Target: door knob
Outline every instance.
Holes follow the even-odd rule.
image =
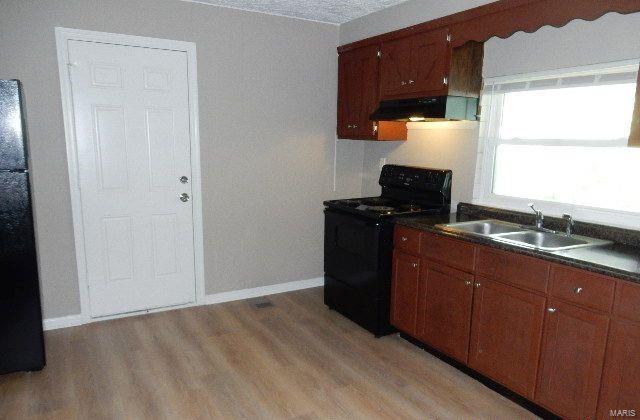
[[[190,198],[188,194],[186,193],[182,193],[179,198],[181,200],[179,201],[185,202],[189,201]]]
[[[186,176],[181,176],[179,179],[180,182],[184,184],[187,184],[189,180],[190,179]]]

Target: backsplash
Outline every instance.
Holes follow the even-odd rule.
[[[573,229],[574,234],[613,241],[619,243],[636,247],[640,247],[640,231],[590,223],[576,220]],[[469,203],[459,203],[457,207],[457,213],[466,215],[475,218],[492,218],[525,225],[534,225],[536,216],[532,213],[528,213],[505,209],[477,205]],[[545,228],[563,232],[566,228],[566,222],[557,217],[545,216],[544,223]]]

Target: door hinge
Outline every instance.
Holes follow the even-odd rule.
[[[380,50],[378,50],[377,53],[377,58],[381,58],[382,55]]]

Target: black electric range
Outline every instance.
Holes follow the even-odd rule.
[[[448,214],[450,210],[452,174],[451,170],[443,170],[394,165],[384,165],[378,182],[382,188],[382,196],[325,201],[325,248],[324,268],[325,272],[324,299],[326,305],[352,320],[379,337],[395,331],[389,322],[391,277],[391,265],[393,245],[393,220],[400,217],[428,214]]]

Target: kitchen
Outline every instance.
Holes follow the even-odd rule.
[[[73,2],[57,2],[40,9],[32,2],[11,2],[3,26],[2,48],[10,59],[3,63],[1,79],[21,79],[26,100],[28,140],[32,169],[32,182],[41,295],[46,328],[45,345],[50,361],[41,373],[68,382],[60,366],[73,369],[73,364],[56,356],[64,348],[75,348],[71,343],[87,343],[90,350],[94,344],[89,338],[80,339],[80,333],[99,341],[107,338],[111,346],[123,340],[118,328],[127,328],[135,322],[137,331],[148,327],[140,321],[147,317],[152,322],[166,321],[170,331],[179,336],[183,334],[169,314],[208,308],[216,315],[197,312],[199,320],[206,319],[204,336],[224,359],[231,356],[232,345],[242,346],[232,334],[242,334],[244,322],[234,321],[231,314],[243,309],[238,299],[258,300],[264,311],[250,314],[254,333],[257,325],[266,325],[280,344],[287,342],[285,337],[278,335],[280,311],[300,315],[300,326],[292,316],[290,328],[315,327],[324,319],[324,330],[311,330],[326,341],[314,339],[315,345],[323,348],[336,340],[329,332],[348,331],[346,342],[353,346],[391,346],[405,355],[419,355],[425,365],[411,364],[412,368],[423,373],[426,367],[442,374],[443,378],[465,384],[459,398],[470,398],[470,406],[416,387],[417,377],[395,379],[400,382],[409,381],[412,392],[430,394],[422,401],[413,397],[403,400],[396,389],[384,398],[375,390],[362,384],[362,378],[397,375],[403,364],[388,363],[396,369],[385,370],[379,359],[371,360],[378,372],[369,372],[351,357],[342,367],[348,374],[333,376],[333,381],[346,382],[349,386],[339,388],[348,392],[339,397],[343,405],[332,415],[344,418],[347,414],[368,413],[388,414],[389,407],[411,406],[408,416],[445,417],[475,416],[511,417],[527,415],[515,408],[506,408],[512,403],[500,396],[504,393],[542,417],[552,413],[562,416],[588,417],[602,412],[597,402],[613,390],[600,391],[601,376],[615,374],[609,365],[612,355],[607,346],[615,346],[612,333],[619,323],[633,332],[633,303],[633,271],[637,272],[637,253],[632,248],[637,245],[634,227],[638,226],[634,211],[623,211],[635,205],[633,183],[619,181],[633,179],[635,149],[624,147],[636,135],[628,129],[633,111],[633,100],[629,106],[630,88],[634,100],[639,52],[637,41],[630,35],[638,25],[638,11],[633,4],[624,2],[573,2],[561,7],[555,2],[522,1],[520,6],[507,2],[506,8],[533,7],[532,11],[519,12],[516,17],[539,15],[540,19],[527,19],[526,27],[517,27],[519,19],[499,19],[502,2],[486,6],[493,9],[471,9],[489,1],[441,2],[409,1],[339,25],[331,25],[221,7],[172,0],[152,1],[132,1],[124,15],[119,1]],[[186,205],[202,206],[201,222],[193,217],[194,250],[196,294],[177,301],[184,309],[131,318],[106,320],[128,310],[117,307],[100,309],[95,302],[107,303],[103,295],[92,295],[91,279],[82,280],[81,259],[79,253],[77,207],[69,198],[77,188],[67,165],[75,156],[69,154],[67,134],[71,127],[64,104],[64,88],[60,87],[62,94],[42,95],[42,92],[57,91],[61,85],[56,53],[56,34],[71,46],[81,38],[83,43],[96,34],[67,31],[55,28],[71,28],[176,40],[197,45],[197,73],[200,141],[197,150],[192,142],[192,151],[199,151],[199,168],[192,167],[186,190],[181,181],[174,186],[176,195],[188,194]],[[551,316],[547,309],[561,308],[545,304],[560,299],[560,304],[588,312],[589,316],[603,319],[597,330],[604,338],[598,342],[608,363],[595,363],[587,376],[574,375],[589,384],[589,393],[575,391],[576,398],[553,396],[542,394],[538,377],[537,359],[529,369],[524,389],[512,384],[494,371],[490,374],[470,359],[473,349],[466,346],[467,356],[445,351],[443,357],[454,354],[461,369],[472,369],[467,374],[482,375],[506,389],[495,393],[456,369],[450,368],[420,349],[431,343],[435,350],[448,347],[427,339],[398,320],[389,323],[403,332],[375,340],[337,311],[327,311],[323,303],[322,289],[312,289],[324,284],[325,246],[323,232],[322,202],[359,197],[376,197],[390,189],[394,199],[405,199],[415,206],[414,199],[406,197],[406,189],[392,179],[402,174],[396,171],[386,178],[390,183],[381,188],[381,170],[384,163],[404,167],[451,169],[449,186],[445,175],[438,189],[443,207],[459,213],[448,220],[438,219],[437,225],[470,221],[474,218],[497,219],[529,227],[536,224],[535,215],[527,206],[531,201],[545,215],[542,227],[564,232],[567,226],[560,216],[569,212],[575,221],[573,235],[623,243],[624,251],[611,256],[594,255],[603,245],[580,247],[563,251],[542,251],[506,242],[495,236],[481,236],[453,230],[456,226],[445,229],[406,219],[402,224],[407,241],[416,248],[397,247],[396,252],[414,259],[405,267],[410,274],[414,262],[435,261],[441,272],[452,273],[475,286],[478,276],[489,276],[495,287],[510,287],[539,303],[541,298],[546,302],[535,315],[544,318],[542,325]],[[482,46],[468,49],[468,57],[476,57],[466,69],[472,77],[471,89],[479,100],[477,75],[482,74],[481,121],[436,121],[420,122],[388,121],[379,116],[376,136],[391,128],[390,141],[371,141],[374,128],[367,115],[378,111],[377,85],[363,92],[373,98],[373,108],[358,113],[364,122],[345,120],[341,102],[341,66],[335,51],[337,46],[342,60],[349,44],[359,41],[363,49],[382,41],[382,57],[377,57],[378,48],[374,48],[373,63],[386,62],[385,44],[394,48],[393,39],[376,38],[369,44],[362,40],[418,24],[437,29],[434,20],[467,9],[467,19],[459,22],[474,22],[487,14],[497,20],[479,25],[458,23],[459,28],[452,31],[452,40],[444,43],[452,42],[454,48],[460,47],[457,33],[466,33]],[[525,105],[536,100],[535,93],[567,92],[560,87],[571,83],[573,89],[610,89],[597,95],[610,100],[596,107],[579,107],[580,101],[564,95],[547,102],[543,108]],[[572,268],[576,268],[575,258],[583,261],[577,268],[590,270],[584,279],[597,285],[599,292],[592,302],[584,304],[574,299],[590,299],[593,285],[578,284],[585,291],[566,296],[554,288],[563,281],[571,283],[571,274],[561,277],[563,265],[571,258]],[[0,379],[3,395],[0,405],[22,414],[25,409],[15,388],[25,380],[15,374]],[[332,416],[331,410],[314,399],[307,408],[303,403],[283,402],[287,409],[282,415],[270,401],[267,406],[272,417],[287,417],[290,412],[302,414],[316,410],[320,417]],[[510,275],[528,277],[518,271],[521,255],[544,273],[540,286],[519,285],[506,277]],[[529,123],[541,119],[550,122],[542,127],[569,127],[585,136],[578,139],[567,137],[563,130],[560,138],[572,143],[565,145],[550,145],[555,133],[535,131],[542,125]],[[271,383],[257,380],[239,364],[238,372],[226,371],[229,376],[254,391],[247,398],[255,398],[255,389]],[[51,395],[52,403],[40,402],[40,410],[63,410],[75,406],[73,392],[67,390],[63,396]],[[539,147],[556,147],[558,152],[564,147],[581,148],[554,154],[554,158],[537,170],[531,157],[549,150]],[[576,164],[575,152],[584,160],[592,159],[589,154],[594,150],[607,158],[601,167],[584,167]],[[460,315],[473,325],[474,318],[470,314],[477,295],[483,287],[471,287],[470,305],[460,305]],[[456,241],[442,243],[460,245],[461,250],[450,249],[429,239],[438,228],[437,236]],[[480,265],[484,261],[494,261],[488,265],[509,267],[513,271],[505,273],[489,272]],[[519,96],[527,99],[521,109],[505,107],[502,113],[498,108],[508,101],[516,101]],[[638,389],[632,384],[622,390],[629,399],[619,399],[620,405],[638,396]],[[441,338],[453,337],[456,330],[445,324],[433,325],[444,333],[435,335]],[[357,405],[347,395],[361,398],[364,405],[374,394],[378,400],[372,407]],[[636,357],[627,357],[628,368],[617,362],[615,368],[633,371],[638,362]],[[416,79],[399,77],[397,86],[414,86]],[[575,107],[579,112],[558,116],[556,110]],[[190,384],[207,400],[207,386]],[[542,343],[544,326],[529,335]],[[543,4],[558,7],[557,13],[542,13]],[[146,348],[148,336],[132,346],[139,351]],[[493,212],[485,206],[519,210],[516,214],[505,211]],[[441,96],[442,86],[419,97]],[[507,128],[513,133],[506,139],[493,134]],[[107,413],[117,413],[128,405],[121,401],[115,410],[112,406]],[[564,171],[551,171],[558,162],[568,163]],[[69,54],[91,54],[95,52],[70,48]],[[472,325],[461,335],[465,341],[476,329]],[[387,93],[390,100],[399,100],[408,95]],[[97,381],[96,389],[112,389],[108,383]],[[273,295],[282,292],[298,293],[298,301],[285,295]],[[104,355],[107,364],[119,366],[119,361]],[[559,380],[564,391],[577,385]],[[83,362],[81,352],[73,351],[73,359]],[[597,361],[604,355],[579,354]],[[152,19],[137,19],[152,9]],[[540,89],[545,83],[555,83],[555,89]],[[443,255],[428,254],[430,249],[441,249]],[[453,87],[456,82],[453,72],[447,81]],[[585,111],[589,115],[580,120],[574,116]],[[565,357],[576,361],[567,346]],[[447,25],[454,25],[456,17],[447,17]],[[533,360],[540,354],[540,350],[527,355]],[[190,46],[178,46],[189,56]],[[571,193],[578,189],[587,192],[582,196]],[[489,248],[508,253],[485,252],[489,243]],[[578,184],[571,184],[577,177],[587,181]],[[357,369],[363,377],[353,376],[352,369]],[[199,346],[187,346],[191,355]],[[240,415],[232,409],[226,413],[234,417]],[[424,208],[433,203],[417,200]],[[113,306],[122,303],[124,299],[113,299]],[[115,376],[109,383],[118,383],[122,378]],[[513,144],[516,138],[525,140],[524,144]],[[446,255],[459,255],[452,263]],[[222,344],[213,342],[218,336],[223,337]],[[493,193],[495,187],[501,188],[502,195]],[[261,117],[247,122],[247,115]],[[614,170],[621,176],[607,178]],[[533,81],[538,82],[537,89],[530,89]],[[562,258],[552,253],[572,254]],[[492,401],[490,409],[481,401]],[[418,294],[408,292],[408,297],[417,298]],[[278,382],[275,389],[282,389],[284,383]],[[606,323],[606,332],[602,333],[601,323]],[[343,130],[360,130],[356,135]],[[425,286],[416,279],[416,288]],[[630,294],[620,295],[629,286]],[[635,407],[610,407],[623,410]],[[24,23],[43,22],[40,26]],[[535,118],[523,118],[532,112]],[[605,118],[593,118],[606,112]],[[406,115],[406,120],[420,115]],[[176,179],[184,174],[175,172]],[[605,225],[597,230],[593,225]],[[390,256],[388,262],[390,271],[392,261]],[[386,279],[391,287],[391,275]],[[259,359],[244,362],[259,363]],[[562,102],[565,97],[574,101]],[[403,46],[396,47],[401,54]],[[596,144],[600,147],[582,147]],[[77,164],[83,164],[80,155]],[[555,186],[551,189],[550,178]]]

